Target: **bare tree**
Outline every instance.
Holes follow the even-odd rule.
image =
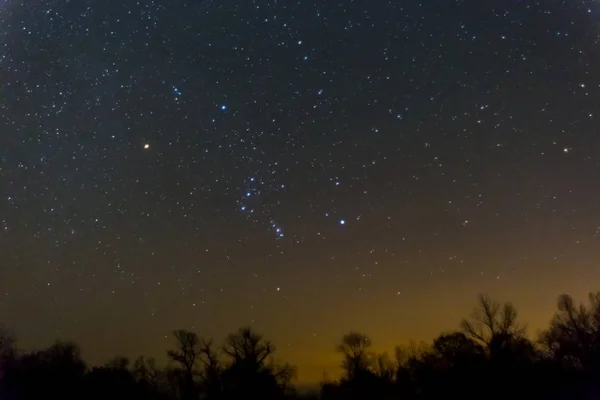
[[[391,381],[393,380],[396,373],[397,368],[397,364],[392,360],[388,353],[383,353],[379,354],[375,354],[374,367],[373,367],[375,375],[386,380]]]
[[[192,377],[194,374],[197,361],[198,362],[201,352],[199,344],[199,339],[196,333],[184,330],[175,330],[173,334],[176,340],[176,350],[168,350],[168,356],[174,361],[180,364],[182,369]]]
[[[200,353],[202,357],[200,359],[204,365],[205,371],[212,372],[219,372],[220,368],[218,349],[214,347],[213,340],[206,340],[202,339],[199,347]]]
[[[219,360],[219,349],[214,346],[212,340],[202,340],[199,347],[200,349],[201,355],[200,359],[203,364],[203,372],[201,376],[204,392],[208,398],[219,397],[223,390],[222,383],[222,375],[223,369]]]
[[[464,319],[461,323],[462,331],[469,337],[485,345],[492,352],[497,346],[501,347],[509,341],[522,338],[525,332],[525,327],[521,325],[517,322],[517,309],[509,302],[501,304],[485,295],[480,295],[478,299],[478,305],[473,312],[470,320]]]
[[[357,332],[351,332],[343,336],[341,343],[337,346],[336,350],[343,355],[344,358],[342,366],[346,373],[348,379],[352,379],[357,377],[361,373],[369,370],[371,366],[371,352],[370,354],[371,341],[368,336]]]
[[[297,374],[297,368],[288,363],[282,364],[278,364],[273,361],[269,367],[269,371],[270,370],[278,385],[282,387],[288,387]]]
[[[155,392],[159,392],[162,388],[164,379],[164,371],[162,371],[157,367],[155,359],[151,357],[147,358],[143,356],[139,356],[134,362],[132,368],[132,374],[137,382],[142,381],[149,385]]]
[[[557,360],[569,366],[577,368],[589,368],[600,366],[600,293],[590,293],[588,297],[590,302],[589,308],[582,304],[576,305],[571,296],[564,294],[558,297],[558,310],[551,322],[548,330],[542,333],[540,340],[552,356]]]
[[[262,335],[255,332],[250,327],[245,327],[240,329],[236,332],[228,335],[225,344],[222,349],[224,353],[233,359],[234,363],[252,364],[259,368],[264,365],[265,360],[276,350],[270,341],[264,339]]]
[[[180,365],[180,371],[176,370],[172,371],[172,380],[181,380],[183,398],[188,399],[196,397],[197,387],[195,379],[200,373],[197,368],[202,352],[200,344],[200,340],[196,333],[184,330],[175,330],[173,334],[176,340],[176,349],[167,351],[170,359],[176,362]]]
[[[248,327],[244,327],[227,336],[222,351],[232,361],[223,373],[223,384],[226,398],[279,398],[292,389],[290,385],[291,381],[295,376],[295,368],[287,364],[278,364],[274,358],[275,347],[260,334]]]
[[[410,364],[415,362],[415,361],[423,359],[426,355],[430,354],[432,350],[430,345],[422,341],[417,343],[418,342],[411,341],[409,344],[405,345],[396,346],[395,350],[395,354],[396,364],[400,367],[406,367]]]

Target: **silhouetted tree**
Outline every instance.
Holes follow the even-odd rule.
[[[433,345],[430,353],[421,360],[424,365],[420,369],[428,371],[429,375],[428,387],[421,390],[432,393],[437,397],[447,396],[451,398],[473,399],[481,397],[481,392],[472,385],[473,380],[482,383],[482,371],[486,366],[487,359],[485,349],[478,343],[461,332],[443,334],[434,339]]]
[[[543,353],[525,336],[525,329],[518,323],[516,309],[510,303],[500,304],[484,296],[480,296],[478,305],[471,318],[461,322],[462,332],[443,333],[430,344],[420,343],[396,348],[396,359],[392,360],[387,353],[374,353],[369,336],[355,332],[345,334],[336,349],[342,356],[343,377],[338,381],[323,381],[320,394],[323,400],[461,400],[523,398],[559,400],[573,399],[582,400],[595,399],[600,392],[600,293],[589,294],[589,305],[577,305],[569,295],[559,296],[558,309],[549,326],[540,336]],[[172,364],[163,369],[156,366],[155,359],[140,357],[132,365],[126,357],[116,357],[100,367],[88,369],[82,359],[79,348],[73,343],[60,341],[45,349],[28,352],[17,351],[14,338],[6,329],[0,329],[0,400],[79,399],[99,400],[110,399],[164,400],[286,400],[303,398],[293,391],[291,383],[295,376],[295,367],[277,362],[274,357],[275,347],[259,333],[246,326],[227,336],[222,348],[215,347],[211,340],[202,340],[194,332],[175,330],[176,347],[167,353]]]
[[[104,366],[106,368],[116,370],[128,370],[128,369],[130,362],[128,358],[123,356],[115,356],[115,357],[108,361]]]
[[[222,349],[223,353],[230,358],[231,362],[223,374],[225,397],[229,399],[245,398],[268,399],[281,399],[291,389],[290,384],[295,375],[295,368],[287,364],[279,365],[272,359],[275,349],[271,342],[264,339],[262,335],[255,332],[250,327],[244,327],[228,336]]]
[[[257,370],[274,351],[273,345],[269,341],[264,340],[263,336],[255,332],[250,327],[243,327],[235,333],[229,334],[223,347],[223,352],[227,355],[232,358],[234,363],[239,364],[246,364]]]
[[[8,398],[9,394],[9,388],[7,385],[7,375],[14,365],[16,360],[17,351],[16,350],[16,341],[14,337],[4,326],[0,325],[0,398]]]
[[[13,335],[4,327],[0,324],[0,380],[2,377],[5,363],[9,362],[13,359],[16,354],[16,341]]]
[[[461,332],[455,332],[453,333],[443,334],[434,339],[433,345],[433,349],[446,364],[451,367],[459,364],[475,362],[481,362],[485,355],[485,350],[480,344],[471,339]]]
[[[141,385],[146,388],[146,392],[148,392],[152,398],[159,398],[164,397],[164,394],[168,391],[166,390],[167,384],[165,371],[158,367],[154,358],[141,356],[135,360],[131,369],[132,377]]]
[[[14,336],[7,328],[0,324],[0,359],[3,359],[5,357],[12,356],[16,351],[16,341]]]
[[[345,372],[346,379],[351,380],[356,378],[360,375],[369,371],[371,367],[372,355],[370,352],[371,345],[371,341],[369,337],[361,333],[355,332],[350,332],[342,337],[342,341],[336,348],[337,351],[343,355],[342,367]]]
[[[208,399],[216,399],[220,397],[223,391],[222,382],[222,367],[219,358],[219,349],[213,346],[213,340],[202,340],[200,346],[201,355],[200,359],[203,364],[202,382],[203,390]]]
[[[600,292],[588,294],[589,305],[580,304],[576,305],[571,296],[564,294],[558,297],[558,310],[551,320],[549,328],[540,335],[540,342],[553,368],[544,372],[546,376],[554,374],[554,391],[564,393],[572,398],[590,398],[600,393]]]
[[[58,341],[49,348],[20,356],[7,373],[8,384],[13,397],[17,399],[39,399],[43,398],[62,399],[75,399],[82,395],[82,379],[87,368],[81,357],[79,347],[72,343]]]
[[[420,392],[419,388],[421,375],[420,370],[422,370],[423,362],[427,356],[431,353],[431,347],[422,342],[420,343],[411,342],[410,344],[396,347],[395,352],[396,363],[397,367],[395,379],[396,389],[401,398],[409,398],[413,397]]]
[[[167,351],[170,359],[179,364],[179,368],[171,371],[171,379],[179,382],[181,396],[185,400],[189,400],[198,397],[195,377],[199,375],[198,365],[202,351],[199,338],[196,333],[184,330],[175,330],[173,334],[176,340],[176,349]]]
[[[464,333],[469,337],[485,347],[489,361],[476,372],[479,376],[480,383],[487,386],[493,385],[498,381],[506,382],[490,395],[491,398],[502,399],[518,391],[524,396],[533,396],[535,391],[533,383],[536,379],[535,366],[538,360],[538,353],[532,342],[525,335],[525,327],[518,322],[518,314],[516,308],[509,302],[501,304],[484,295],[480,295],[478,307],[474,311],[470,320],[463,320],[461,325]]]
[[[553,357],[563,365],[570,368],[586,370],[600,370],[600,293],[589,293],[589,306],[575,304],[571,296],[565,294],[560,296],[558,300],[558,310],[551,322],[549,329],[542,334],[541,340]]]
[[[160,381],[160,373],[159,369],[156,365],[156,361],[153,357],[149,357],[139,356],[134,362],[132,368],[132,373],[135,379],[139,381],[154,382],[158,385]]]
[[[202,393],[215,399],[221,391],[220,376],[221,370],[218,357],[218,352],[214,347],[212,341],[201,339],[193,332],[182,330],[177,330],[173,332],[176,339],[177,348],[168,352],[169,358],[177,363],[180,367],[172,368],[166,371],[166,379],[169,384],[172,393],[177,393],[175,397],[181,397],[186,400],[192,398],[196,398]]]
[[[344,375],[337,387],[331,386],[328,389],[330,393],[336,393],[336,397],[343,399],[360,399],[367,398],[375,400],[386,399],[394,393],[394,381],[397,366],[386,353],[378,354],[370,350],[372,343],[369,337],[357,332],[350,332],[342,337],[341,341],[335,349],[342,354],[342,367]]]
[[[494,358],[500,354],[511,342],[523,338],[525,328],[517,322],[517,310],[512,304],[508,302],[501,304],[485,295],[480,295],[478,299],[478,305],[473,312],[470,320],[464,319],[461,323],[463,332],[471,338],[486,346],[489,353],[490,357]]]
[[[384,352],[380,354],[376,354],[374,358],[373,366],[372,366],[374,374],[378,377],[384,380],[391,382],[394,380],[397,368],[397,364],[393,361],[389,354]]]
[[[141,399],[148,398],[148,394],[143,385],[138,384],[132,374],[127,368],[123,368],[123,364],[115,364],[111,366],[95,367],[84,376],[84,391],[86,399],[94,400],[115,399]]]

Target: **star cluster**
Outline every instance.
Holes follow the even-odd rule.
[[[545,323],[557,292],[586,293],[598,275],[600,228],[600,5],[595,1],[378,1],[306,2],[209,0],[39,1],[9,0],[0,5],[0,272],[0,320],[14,327],[26,345],[44,344],[56,336],[78,339],[89,359],[101,359],[107,352],[157,355],[167,347],[169,330],[183,326],[216,337],[245,323],[255,324],[278,344],[285,356],[300,367],[302,380],[316,380],[333,364],[322,356],[348,328],[368,329],[384,343],[430,336],[454,326],[481,290],[515,301],[535,324]]]

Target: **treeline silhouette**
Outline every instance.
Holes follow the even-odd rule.
[[[558,300],[558,308],[547,329],[534,340],[526,336],[525,328],[518,319],[517,310],[511,303],[499,303],[482,294],[471,317],[462,321],[458,331],[441,334],[431,344],[423,343],[397,347],[394,356],[373,352],[370,338],[363,333],[351,332],[343,336],[336,348],[340,355],[343,375],[339,380],[321,382],[320,391],[310,394],[297,394],[293,386],[296,370],[292,365],[275,362],[275,347],[251,328],[243,328],[227,336],[222,345],[201,338],[195,333],[184,330],[174,330],[173,348],[167,352],[170,361],[166,367],[159,367],[152,358],[140,357],[132,363],[124,357],[117,357],[103,366],[87,367],[76,344],[59,341],[45,349],[27,352],[18,350],[13,336],[5,329],[0,330],[0,399],[17,400],[49,399],[238,400],[246,399],[265,400],[308,398],[331,400],[472,399],[600,399],[600,292],[589,294],[589,304],[576,304],[569,295],[561,295]]]

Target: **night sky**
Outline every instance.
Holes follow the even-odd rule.
[[[45,346],[58,337],[78,341],[89,363],[102,363],[117,354],[165,357],[174,328],[186,328],[217,339],[248,323],[277,344],[279,358],[299,366],[299,382],[317,382],[325,372],[335,377],[340,360],[333,350],[340,337],[352,328],[369,334],[379,350],[414,339],[429,340],[443,330],[457,329],[461,317],[468,316],[479,292],[516,303],[532,335],[549,321],[559,292],[567,292],[579,298],[600,285],[600,2],[588,0],[506,1],[478,0],[384,1],[186,0],[2,0],[0,10],[0,320],[15,332],[23,348]]]

